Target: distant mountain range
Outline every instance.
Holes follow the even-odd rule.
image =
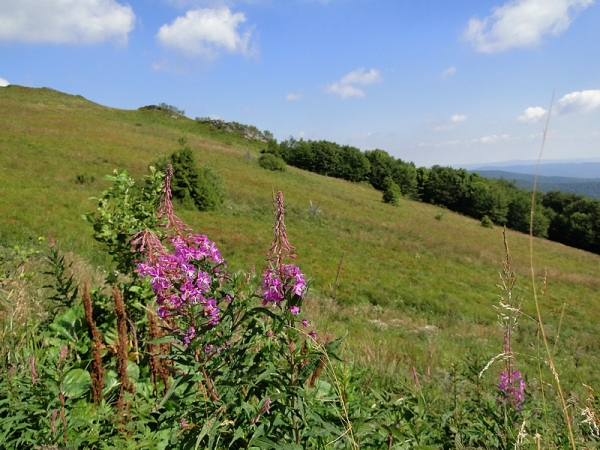
[[[555,177],[577,179],[600,179],[600,162],[582,162],[578,163],[546,163],[540,164],[539,171],[539,175],[547,177]],[[534,175],[536,168],[536,164],[524,164],[522,165],[513,165],[500,167],[491,165],[478,167],[473,170],[479,172],[490,171],[501,171],[510,173]]]
[[[600,160],[588,159],[590,160],[564,160],[548,162],[542,162],[539,167],[539,173],[537,185],[537,190],[544,192],[554,190],[585,195],[600,200]],[[485,177],[497,179],[502,178],[510,181],[514,181],[517,186],[523,189],[532,190],[537,162],[536,160],[512,160],[514,161],[496,162],[483,165],[479,164],[465,164],[454,167],[467,169],[471,172],[476,172]]]
[[[586,195],[586,196],[600,200],[600,176],[596,178],[582,178],[559,176],[553,176],[539,175],[537,182],[537,190],[541,192],[547,192],[553,190],[558,190],[564,192]],[[510,181],[514,181],[517,186],[523,189],[529,190],[533,189],[534,178],[533,174],[501,170],[470,170],[478,173],[484,177],[497,179],[502,178]],[[518,167],[524,168],[528,166],[512,166],[505,169]],[[600,164],[599,162],[596,170],[600,170]],[[593,174],[593,168],[587,172]]]

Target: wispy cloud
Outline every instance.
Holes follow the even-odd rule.
[[[210,60],[217,58],[222,51],[245,56],[251,56],[257,52],[257,47],[251,44],[251,30],[242,31],[238,30],[239,25],[245,22],[247,17],[242,13],[232,13],[228,6],[214,9],[202,8],[188,11],[185,16],[178,17],[173,23],[163,25],[159,30],[157,36],[158,41],[164,46],[178,51],[191,58],[198,57]]]
[[[0,79],[0,87],[5,87],[11,84],[5,79],[1,78]]]
[[[457,70],[456,67],[452,66],[444,70],[441,74],[441,78],[444,79],[445,79],[456,74]]]
[[[453,115],[443,124],[435,127],[434,130],[438,132],[443,131],[447,131],[451,130],[455,128],[460,124],[469,119],[466,115],[456,114]]]
[[[350,139],[355,140],[362,140],[367,139],[373,135],[373,133],[368,131],[369,132],[364,132],[351,135],[350,138]]]
[[[19,0],[0,0],[0,40],[31,43],[44,42],[59,44],[94,44],[110,40],[114,40],[121,44],[126,44],[129,32],[134,29],[135,19],[135,14],[130,6],[123,5],[113,0],[63,0],[59,1]]]
[[[575,113],[583,114],[598,110],[600,110],[600,90],[585,90],[581,91],[575,91],[565,95],[557,101],[556,107],[553,112],[559,115]],[[547,114],[547,110],[539,106],[535,107],[529,107],[516,119],[522,123],[535,123],[541,120]]]
[[[288,93],[285,98],[287,102],[288,101],[297,101],[303,98],[303,96],[301,92],[296,92],[298,93]]]
[[[347,74],[338,81],[331,84],[325,87],[325,91],[330,94],[338,95],[344,99],[350,97],[364,97],[365,95],[364,91],[355,85],[367,85],[383,81],[378,69],[372,69],[367,73],[364,68],[360,68]]]
[[[478,52],[493,53],[505,51],[512,48],[537,46],[541,43],[544,36],[549,34],[558,36],[566,31],[569,27],[577,13],[594,3],[594,0],[512,0],[495,9],[492,14],[483,19],[473,18],[469,20],[467,28],[463,35],[465,39],[471,43]]]
[[[492,135],[485,136],[477,139],[472,139],[471,142],[474,143],[479,143],[486,144],[494,142],[501,140],[505,140],[509,139],[509,135],[505,134],[501,135],[492,134]]]

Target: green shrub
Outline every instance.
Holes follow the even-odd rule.
[[[481,220],[481,225],[486,228],[493,228],[494,224],[492,220],[486,215],[484,215]]]
[[[398,205],[401,195],[401,191],[398,185],[394,181],[391,177],[385,177],[383,187],[384,187],[383,194],[383,202],[394,205]]]
[[[182,207],[189,209],[197,209],[201,211],[212,211],[221,206],[226,196],[224,182],[220,174],[208,166],[197,167],[192,149],[186,143],[186,139],[182,138],[178,141],[183,147],[168,158],[159,158],[152,163],[162,172],[168,163],[172,164],[174,172],[171,188],[173,197]]]
[[[284,160],[271,153],[264,153],[259,157],[258,161],[260,166],[265,169],[273,171],[279,171],[284,172],[286,169],[286,164]]]
[[[198,188],[194,195],[195,206],[201,211],[210,211],[218,209],[224,202],[226,195],[225,185],[222,177],[219,173],[209,166],[202,166],[198,171],[199,176],[198,183]]]

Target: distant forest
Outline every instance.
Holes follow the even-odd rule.
[[[392,157],[386,151],[377,149],[363,152],[357,148],[323,140],[315,141],[290,138],[279,143],[272,139],[263,153],[270,153],[283,160],[289,165],[316,173],[355,182],[367,182],[382,192],[390,188],[390,183],[406,198],[439,206],[482,221],[482,224],[494,223],[528,234],[530,223],[531,190],[521,189],[514,181],[486,178],[477,173],[436,165],[430,168],[416,167],[414,163]],[[600,201],[583,195],[563,192],[559,190],[550,190],[537,196],[532,234],[600,255]]]

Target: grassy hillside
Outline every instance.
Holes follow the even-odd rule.
[[[382,203],[381,194],[368,186],[328,178],[288,167],[285,173],[268,172],[259,167],[256,158],[264,143],[247,142],[240,136],[161,111],[125,111],[97,105],[82,98],[50,90],[8,86],[0,91],[0,245],[36,245],[37,237],[51,233],[64,251],[70,251],[93,267],[109,268],[99,245],[92,240],[90,226],[80,217],[97,206],[88,197],[97,196],[110,185],[101,178],[115,169],[126,169],[138,179],[146,172],[149,161],[178,149],[177,139],[183,136],[194,150],[198,163],[211,165],[224,176],[228,193],[226,204],[218,213],[179,212],[183,219],[216,242],[232,269],[262,268],[272,234],[271,191],[283,190],[286,199],[288,236],[298,253],[297,263],[314,282],[307,310],[324,334],[337,335],[350,330],[345,350],[348,359],[383,370],[408,371],[413,364],[420,374],[431,368],[449,369],[451,363],[463,359],[467,352],[475,352],[487,359],[500,352],[503,336],[493,308],[500,292],[496,286],[504,255],[501,228],[485,229],[477,221],[418,202],[401,201],[399,208]],[[534,243],[536,276],[540,282],[547,268],[547,288],[541,302],[551,343],[560,335],[556,350],[557,366],[568,389],[579,389],[581,381],[591,385],[600,381],[600,345],[598,338],[599,256],[535,238]],[[508,236],[513,263],[524,297],[524,312],[535,315],[528,272],[528,236],[509,231]],[[536,325],[523,318],[515,347],[530,374],[538,372],[534,357],[537,344]],[[95,182],[77,183],[77,175],[94,176]],[[310,202],[322,212],[315,215]],[[334,286],[339,267],[338,287]]]

